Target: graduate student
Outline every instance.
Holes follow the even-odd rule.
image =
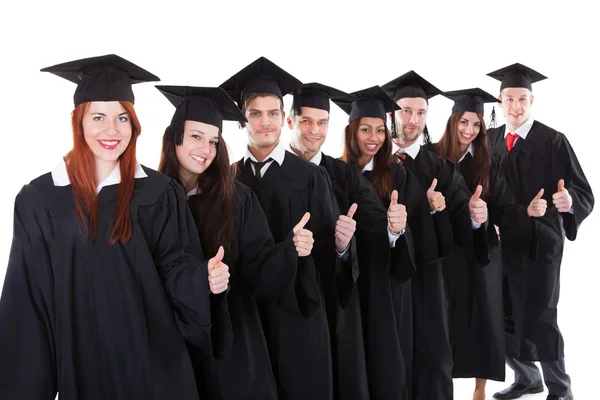
[[[356,247],[358,266],[360,271],[359,284],[366,288],[371,281],[374,287],[385,287],[390,281],[390,276],[403,274],[402,283],[414,273],[414,264],[410,257],[403,231],[406,225],[406,208],[398,204],[386,211],[369,181],[364,178],[356,166],[324,154],[321,149],[328,135],[330,112],[330,98],[340,98],[347,95],[336,89],[317,83],[309,83],[301,86],[293,92],[293,103],[286,122],[292,133],[290,146],[292,151],[300,157],[324,168],[330,177],[338,206],[342,215],[338,221],[335,231],[344,234],[346,224],[356,224]],[[382,308],[387,308],[389,317],[393,315],[393,305],[389,290],[375,290],[362,290],[363,299],[354,296],[350,305],[343,310],[338,310],[338,336],[336,346],[338,361],[336,390],[340,399],[361,399],[378,398],[381,392],[393,393],[395,385],[402,385],[391,370],[384,370],[382,357],[398,355],[390,351],[397,342],[397,330],[393,323],[393,317],[385,318],[386,312],[381,312]],[[346,215],[354,205],[358,206],[351,221]],[[363,334],[363,321],[364,320],[367,334]],[[388,323],[387,330],[378,329]],[[372,376],[370,390],[368,376]],[[396,264],[391,267],[391,256]],[[368,350],[365,358],[365,346]]]
[[[285,122],[285,113],[283,109],[283,96],[297,88],[302,83],[266,58],[261,57],[237,73],[221,85],[238,104],[248,122],[244,124],[248,139],[248,149],[243,159],[236,163],[239,181],[253,189],[264,211],[275,242],[281,242],[306,212],[310,212],[311,218],[306,227],[314,234],[314,246],[311,256],[299,259],[298,274],[302,274],[298,287],[306,301],[300,303],[303,317],[284,309],[279,302],[267,300],[259,304],[260,312],[278,388],[280,399],[330,399],[333,395],[333,376],[331,338],[335,333],[335,309],[350,302],[343,295],[352,294],[355,278],[350,251],[351,236],[334,235],[339,216],[328,177],[325,171],[287,151],[285,144],[280,141],[281,130]]]
[[[478,186],[482,187],[482,197],[489,207],[490,221],[487,230],[491,263],[482,268],[468,251],[458,247],[450,256],[448,264],[451,268],[447,269],[444,274],[447,289],[449,308],[450,340],[453,354],[453,378],[477,378],[473,400],[485,400],[485,387],[487,378],[504,382],[505,376],[504,356],[505,351],[502,285],[502,263],[498,240],[494,225],[499,226],[506,238],[509,232],[514,245],[521,249],[524,256],[534,259],[537,253],[537,226],[529,217],[542,217],[546,209],[546,200],[542,199],[542,188],[526,207],[517,204],[505,180],[497,158],[490,158],[484,117],[484,103],[497,102],[497,98],[480,89],[476,88],[442,93],[454,102],[452,112],[440,141],[433,146],[437,154],[454,162],[472,192],[476,191]]]
[[[366,329],[366,351],[369,363],[369,383],[372,399],[412,399],[413,344],[421,338],[413,332],[413,321],[424,316],[413,312],[412,283],[408,278],[420,280],[430,266],[438,263],[436,235],[427,207],[426,197],[417,180],[409,170],[393,162],[391,154],[391,140],[386,123],[386,114],[399,108],[378,86],[351,93],[346,98],[333,100],[349,115],[349,123],[345,130],[343,160],[349,164],[358,167],[374,188],[383,206],[391,212],[400,211],[399,215],[391,218],[391,222],[400,223],[403,242],[399,241],[395,244],[408,243],[404,261],[397,262],[393,256],[389,261],[382,257],[388,254],[384,251],[367,253],[369,258],[378,257],[360,271],[359,286],[364,306],[363,318]]]
[[[486,233],[487,207],[478,190],[472,196],[463,179],[457,172],[452,162],[437,155],[432,151],[420,145],[419,140],[423,134],[426,143],[430,142],[426,127],[428,99],[442,92],[412,70],[381,86],[401,109],[395,112],[396,131],[392,133],[395,145],[392,151],[396,160],[414,173],[427,196],[438,239],[440,253],[446,256],[459,245],[472,252],[481,265],[489,263]],[[429,275],[421,280],[413,280],[413,296],[422,291],[422,297],[414,300],[416,309],[426,315],[415,328],[415,337],[419,339],[415,344],[415,363],[414,386],[416,398],[429,399],[451,399],[453,390],[452,379],[452,364],[442,266],[427,269]],[[415,291],[415,284],[423,287]],[[448,262],[444,260],[444,269]]]
[[[226,248],[225,262],[230,265],[232,286],[228,294],[228,300],[234,336],[231,353],[226,360],[218,360],[190,347],[200,393],[207,399],[238,399],[242,393],[245,399],[278,399],[277,391],[265,339],[258,312],[257,298],[281,300],[295,283],[298,258],[309,255],[312,249],[312,233],[302,228],[309,217],[308,213],[289,233],[284,242],[275,245],[262,209],[252,190],[233,178],[225,141],[222,136],[223,120],[247,121],[233,100],[222,88],[175,86],[156,86],[177,107],[171,123],[165,131],[159,171],[180,182],[185,189],[192,214],[196,223],[204,252],[208,253],[222,245]]]
[[[60,399],[114,399],[171,398],[195,400],[199,399],[186,340],[208,354],[214,354],[211,339],[211,318],[226,328],[230,325],[225,295],[210,295],[224,292],[228,286],[228,266],[222,262],[223,249],[215,250],[216,255],[208,261],[200,261],[202,253],[194,223],[179,185],[162,174],[140,165],[136,160],[136,141],[142,130],[133,105],[132,83],[159,80],[155,75],[116,55],[107,55],[68,62],[43,69],[77,84],[74,96],[75,109],[72,114],[73,148],[58,164],[56,168],[25,185],[15,200],[14,233],[10,258],[0,304],[0,386],[3,399],[54,399],[58,392]],[[226,349],[230,344],[226,340],[219,344]]]
[[[566,371],[564,356],[564,341],[557,323],[557,305],[559,300],[560,270],[565,238],[572,241],[576,239],[579,226],[592,211],[594,203],[593,193],[574,151],[565,135],[534,119],[531,115],[531,109],[534,102],[532,84],[547,78],[530,68],[520,64],[514,64],[488,74],[501,82],[499,99],[504,113],[506,124],[488,131],[491,152],[502,158],[502,168],[507,181],[519,204],[526,206],[540,190],[544,189],[543,199],[548,202],[549,207],[544,217],[539,219],[539,250],[537,259],[532,261],[523,256],[509,239],[511,235],[500,230],[503,257],[512,308],[512,318],[507,326],[507,347],[506,362],[515,372],[515,382],[508,388],[493,395],[499,399],[515,399],[525,394],[543,392],[542,376],[534,362],[539,361],[543,371],[545,384],[550,394],[548,399],[572,399],[570,378]]]

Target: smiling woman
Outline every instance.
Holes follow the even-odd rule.
[[[0,302],[0,326],[11,329],[0,329],[0,385],[2,399],[52,399],[58,392],[61,399],[102,399],[171,398],[197,400],[198,396],[186,340],[208,354],[227,352],[230,327],[226,296],[210,297],[226,290],[228,285],[228,267],[217,257],[205,262],[193,221],[178,185],[163,175],[136,162],[136,142],[141,130],[133,105],[132,82],[159,80],[156,76],[113,54],[69,62],[45,69],[78,84],[74,97],[75,109],[72,114],[73,148],[51,173],[44,174],[23,187],[15,201],[14,231],[10,258]],[[211,323],[223,327],[218,347],[211,341]]]

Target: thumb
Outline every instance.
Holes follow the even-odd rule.
[[[398,194],[397,190],[393,190],[391,196],[391,204],[397,204],[398,202]]]
[[[565,185],[564,179],[560,179],[558,183],[558,191],[560,192],[564,190],[564,183]]]
[[[542,197],[544,193],[544,189],[542,188],[538,193],[534,199],[535,200],[540,200]]]
[[[307,211],[299,222],[293,229],[293,233],[295,233],[304,228],[304,227],[308,222],[310,218],[310,213],[308,212]]]
[[[215,256],[209,260],[209,270],[213,268],[219,264],[222,260],[224,256],[224,251],[223,246],[220,246]]]
[[[434,191],[437,185],[437,178],[434,178],[431,185],[429,189],[429,191]]]
[[[482,192],[482,186],[480,185],[478,185],[475,192],[470,200],[475,201],[479,200],[480,197]]]
[[[353,218],[353,216],[355,213],[357,209],[358,205],[355,203],[353,203],[349,209],[347,215],[349,218]]]

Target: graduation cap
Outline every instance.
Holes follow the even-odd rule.
[[[330,111],[330,98],[341,98],[348,95],[346,93],[331,87],[317,83],[309,83],[302,85],[293,92],[293,98],[292,109],[295,111],[296,115],[301,115],[301,107],[310,107],[324,110],[328,112]]]
[[[454,101],[452,112],[474,112],[480,115],[484,115],[484,103],[495,103],[500,102],[498,98],[479,88],[473,88],[469,89],[459,90],[454,91],[444,92],[443,95],[448,98]]]
[[[134,102],[134,97],[131,85],[137,83],[160,80],[158,77],[136,65],[114,54],[88,58],[68,62],[41,69],[42,72],[49,72],[77,84],[74,99],[75,106],[85,102],[98,101],[125,101]]]
[[[343,97],[331,100],[349,115],[349,122],[362,117],[382,118],[385,121],[388,112],[393,112],[401,108],[378,86],[374,86],[369,88],[351,93]]]
[[[182,120],[191,120],[209,124],[217,127],[222,131],[222,124],[223,120],[248,122],[233,100],[224,89],[217,87],[163,86],[162,84],[155,87],[177,108],[176,113],[180,112],[184,113]]]
[[[291,92],[303,83],[302,82],[264,57],[261,57],[256,60],[244,68],[219,86],[224,89],[237,102],[239,107],[242,108],[244,100],[249,94],[258,93],[272,94],[277,96],[282,99],[284,95]]]
[[[531,84],[548,78],[533,69],[518,63],[508,66],[487,74],[489,76],[500,81],[501,81],[501,91],[505,88],[509,87],[518,88],[524,88],[532,90],[532,85]]]
[[[395,102],[403,98],[416,98],[420,97],[426,100],[437,95],[442,93],[442,91],[438,89],[415,72],[412,70],[396,78],[382,86],[382,88]]]

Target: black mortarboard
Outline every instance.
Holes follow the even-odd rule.
[[[237,102],[239,107],[242,108],[244,99],[250,94],[257,93],[273,94],[281,98],[286,94],[291,92],[303,83],[264,57],[261,57],[256,60],[244,68],[219,86],[224,89]]]
[[[509,66],[487,74],[489,76],[501,81],[501,91],[505,88],[509,87],[518,88],[524,88],[532,90],[532,83],[547,79],[547,77],[528,67],[518,63]]]
[[[401,108],[378,86],[374,86],[369,88],[351,93],[343,97],[332,99],[332,101],[345,111],[349,116],[349,122],[362,117],[382,118],[385,121],[388,112],[393,112]]]
[[[404,98],[415,98],[420,97],[426,100],[442,92],[415,72],[411,70],[399,77],[383,85],[382,88],[394,101]]]
[[[223,120],[248,122],[234,102],[224,89],[217,87],[164,86],[160,84],[155,87],[180,111],[185,113],[182,120],[191,120],[206,123],[218,127],[221,131]]]
[[[75,106],[85,102],[98,101],[125,101],[134,102],[134,97],[131,85],[136,83],[161,80],[158,77],[136,65],[114,54],[88,58],[68,62],[41,69],[42,72],[50,72],[77,84],[74,99]]]
[[[293,100],[292,107],[295,111],[297,115],[301,115],[301,107],[310,107],[324,110],[328,112],[330,111],[330,98],[340,98],[347,95],[346,93],[331,87],[317,83],[309,83],[302,85],[293,92]]]
[[[498,98],[479,88],[473,88],[469,89],[445,92],[442,94],[446,97],[454,101],[454,105],[451,112],[474,112],[480,115],[484,115],[484,103],[499,102]]]

